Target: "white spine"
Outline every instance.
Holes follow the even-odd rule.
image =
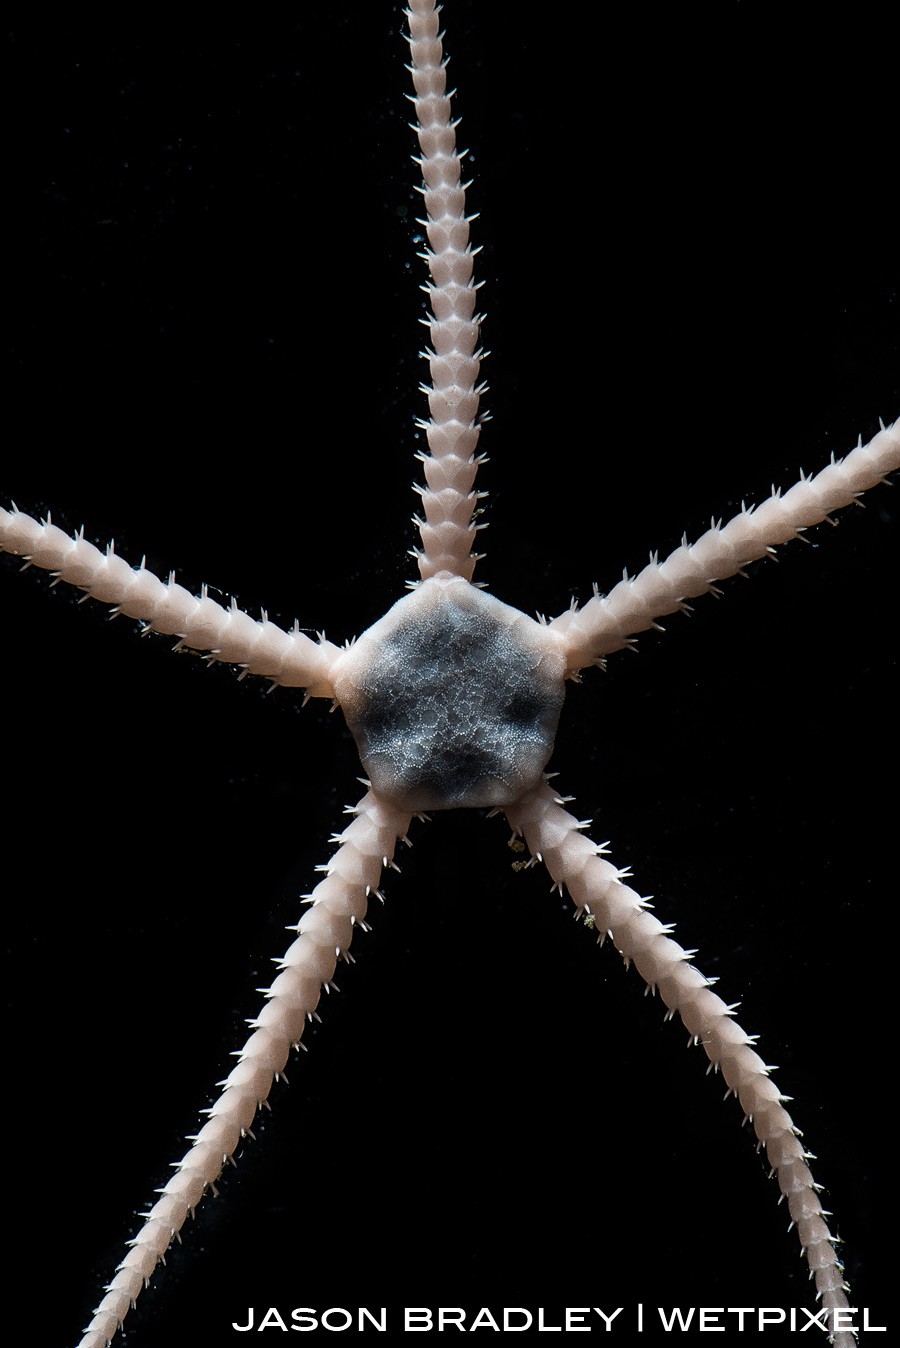
[[[340,845],[311,896],[311,905],[297,925],[297,938],[278,962],[279,974],[265,995],[266,1001],[232,1071],[221,1084],[224,1090],[207,1113],[208,1117],[149,1212],[114,1275],[82,1339],[79,1348],[107,1348],[179,1230],[235,1152],[303,1034],[305,1025],[315,1012],[323,987],[332,981],[338,959],[348,950],[355,926],[364,920],[370,895],[377,891],[383,867],[390,863],[398,837],[405,835],[410,817],[381,802],[370,791],[353,811],[355,818],[337,840]]]
[[[513,831],[524,836],[533,855],[544,862],[557,886],[567,888],[574,904],[592,919],[602,939],[607,933],[627,963],[632,961],[647,985],[658,992],[670,1013],[678,1013],[693,1040],[700,1045],[741,1105],[767,1155],[782,1192],[823,1305],[831,1310],[848,1308],[843,1272],[799,1135],[767,1066],[752,1047],[754,1041],[733,1018],[733,1011],[710,988],[710,982],[691,961],[690,955],[668,934],[670,930],[648,911],[647,902],[622,881],[622,872],[602,857],[602,850],[580,831],[582,827],[545,782],[506,812]],[[839,1332],[834,1341],[842,1348],[851,1348],[856,1341],[850,1332]]]
[[[427,433],[429,455],[421,455],[427,485],[420,489],[425,519],[417,519],[423,547],[417,555],[422,580],[444,570],[471,580],[477,558],[472,552],[477,529],[473,519],[478,500],[473,488],[477,469],[478,415],[480,384],[479,316],[475,313],[476,293],[461,163],[446,85],[446,66],[434,0],[411,0],[407,15],[418,138],[428,241],[426,257],[431,279],[428,286],[430,347],[425,353],[429,361],[431,385],[422,387],[429,399],[430,419],[420,423]]]
[[[176,636],[187,647],[208,653],[218,661],[241,665],[246,671],[287,687],[305,687],[312,696],[332,697],[331,670],[340,651],[330,643],[314,641],[298,630],[288,632],[266,619],[258,621],[232,603],[226,608],[203,593],[197,598],[171,577],[165,583],[142,565],[136,569],[116,554],[111,544],[104,552],[79,535],[73,537],[48,521],[41,522],[21,511],[0,509],[0,550],[17,555],[119,612],[143,622],[153,631]]]
[[[833,461],[815,476],[802,478],[784,494],[776,493],[756,508],[745,508],[725,525],[714,526],[691,545],[685,541],[661,563],[654,560],[635,577],[622,579],[606,596],[596,595],[582,609],[567,611],[549,624],[565,638],[569,673],[599,662],[607,655],[630,644],[631,637],[650,628],[657,619],[680,609],[685,602],[708,592],[716,581],[728,578],[748,564],[769,555],[777,547],[846,506],[900,466],[900,421],[881,430],[867,445],[859,445],[840,461]]]

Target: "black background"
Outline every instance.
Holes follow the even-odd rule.
[[[422,332],[400,13],[372,3],[264,16],[11,22],[13,236],[4,497],[167,571],[343,641],[381,615],[413,574],[410,482]],[[493,420],[483,432],[489,510],[481,577],[506,602],[552,613],[662,550],[873,433],[900,408],[897,266],[886,38],[860,8],[831,28],[744,5],[641,10],[613,23],[585,4],[553,23],[457,0],[443,11],[472,175]],[[129,1322],[129,1345],[235,1344],[248,1306],[808,1305],[806,1269],[734,1102],[610,950],[599,953],[539,872],[514,873],[504,821],[454,813],[416,826],[369,935],[258,1133]],[[72,1344],[150,1193],[180,1154],[282,947],[360,770],[340,716],[183,655],[2,558],[7,989],[7,1220],[22,1258],[5,1315],[23,1341]],[[843,1237],[856,1300],[885,1311],[890,1159],[884,1090],[894,995],[896,491],[886,488],[712,600],[571,690],[554,761],[560,784],[677,931],[781,1071]]]

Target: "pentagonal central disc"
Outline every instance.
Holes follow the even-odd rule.
[[[336,694],[358,746],[364,769],[377,793],[409,810],[508,805],[537,783],[551,753],[564,694],[565,663],[558,639],[545,627],[457,577],[444,573],[427,580],[389,610],[342,658],[334,680]]]

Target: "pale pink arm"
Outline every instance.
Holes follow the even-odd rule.
[[[709,591],[715,582],[737,574],[745,565],[772,553],[774,549],[848,504],[900,467],[900,421],[882,430],[866,445],[860,444],[841,461],[833,461],[815,476],[803,478],[783,494],[776,493],[756,508],[745,508],[725,525],[714,526],[692,545],[685,541],[661,563],[654,560],[633,578],[626,577],[605,596],[597,594],[582,608],[566,611],[549,624],[565,638],[569,672],[602,662],[605,656],[630,644],[630,638],[652,626],[657,619],[680,609],[686,602]]]
[[[208,1189],[212,1191],[224,1165],[230,1161],[286,1064],[292,1048],[298,1046],[325,987],[333,979],[338,959],[345,957],[356,926],[363,924],[370,896],[377,893],[383,868],[390,864],[398,838],[404,836],[411,818],[368,793],[353,811],[354,819],[337,839],[339,847],[309,899],[311,905],[297,925],[297,938],[278,962],[279,973],[266,994],[266,1001],[232,1070],[222,1084],[222,1093],[207,1113],[207,1119],[146,1217],[115,1273],[83,1337],[80,1348],[107,1348],[171,1243]],[[105,1183],[115,1183],[115,1176],[105,1176]]]
[[[178,637],[184,646],[211,654],[216,660],[242,665],[247,671],[285,686],[306,688],[310,695],[332,697],[331,671],[340,653],[337,647],[323,640],[316,642],[297,629],[287,632],[268,620],[256,620],[233,604],[225,608],[204,592],[197,598],[171,578],[165,583],[142,565],[135,569],[110,548],[102,551],[79,535],[73,537],[48,521],[43,523],[16,509],[0,511],[0,550],[18,555],[115,610],[145,623],[149,629]]]
[[[562,802],[546,782],[505,812],[513,829],[524,837],[533,855],[544,862],[557,886],[567,888],[574,904],[592,919],[602,938],[608,934],[627,963],[632,961],[647,985],[659,993],[670,1014],[678,1013],[695,1043],[699,1043],[740,1103],[766,1153],[785,1199],[823,1306],[831,1309],[848,1307],[842,1269],[808,1163],[809,1158],[767,1066],[752,1047],[754,1041],[733,1018],[733,1011],[710,988],[709,980],[692,964],[690,955],[669,934],[670,930],[647,910],[647,902],[622,881],[622,872],[602,857],[602,850],[581,831],[583,826],[563,808]],[[843,1348],[853,1348],[854,1335],[841,1332],[834,1339]]]
[[[427,288],[431,310],[428,320],[431,348],[427,351],[432,385],[422,387],[429,399],[430,419],[420,423],[427,435],[429,454],[421,456],[427,485],[421,491],[424,519],[417,520],[423,547],[417,555],[422,580],[444,570],[471,580],[477,558],[472,552],[477,528],[473,518],[478,499],[473,487],[479,462],[476,456],[480,386],[479,316],[475,312],[477,288],[473,278],[473,257],[465,208],[465,190],[450,103],[438,16],[433,0],[412,0],[407,13],[418,137],[429,248],[425,253],[431,280]]]

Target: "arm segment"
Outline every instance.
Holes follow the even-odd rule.
[[[297,938],[278,962],[279,974],[267,992],[265,1006],[251,1026],[252,1031],[205,1122],[149,1212],[114,1275],[79,1348],[106,1348],[180,1229],[236,1151],[278,1076],[283,1072],[292,1047],[299,1045],[306,1024],[315,1011],[323,988],[333,978],[337,961],[348,950],[355,926],[363,922],[370,894],[376,893],[383,867],[388,866],[398,840],[409,826],[409,816],[386,805],[369,792],[352,812],[355,818],[338,838],[339,848],[325,868],[326,875],[310,896],[311,905],[297,925]]]
[[[332,697],[331,670],[340,652],[332,643],[314,641],[298,630],[287,632],[268,620],[258,621],[232,603],[226,608],[203,592],[199,599],[172,579],[165,583],[142,565],[135,570],[110,547],[104,552],[79,535],[74,538],[49,522],[41,523],[22,511],[0,509],[0,549],[25,558],[28,563],[52,572],[56,577],[83,590],[84,594],[114,607],[115,611],[140,620],[151,630],[178,637],[185,646],[208,653],[217,660],[241,665],[250,673],[263,676],[282,686],[307,688],[310,695]]]
[[[417,520],[423,545],[417,554],[422,580],[444,570],[471,580],[477,557],[471,553],[478,527],[472,522],[477,500],[473,487],[479,461],[475,453],[479,434],[478,415],[480,384],[479,316],[475,312],[476,294],[464,186],[446,82],[446,66],[434,0],[412,0],[407,12],[417,137],[419,141],[428,246],[425,254],[431,279],[425,289],[430,301],[429,327],[431,347],[424,353],[429,360],[431,385],[422,387],[429,399],[430,419],[420,423],[427,435],[429,454],[421,456],[427,485],[420,489],[425,520]]]
[[[809,1158],[767,1066],[753,1049],[753,1039],[733,1020],[733,1011],[710,988],[710,982],[692,963],[689,954],[668,934],[669,930],[647,910],[647,902],[623,882],[617,868],[601,857],[599,847],[580,831],[581,825],[566,811],[546,781],[505,812],[514,831],[524,836],[533,855],[543,861],[560,890],[565,884],[575,905],[593,918],[598,932],[609,935],[627,963],[633,961],[645,984],[658,991],[671,1015],[678,1012],[692,1039],[699,1043],[740,1103],[768,1157],[788,1206],[823,1307],[848,1309],[843,1272],[808,1163]],[[854,1348],[854,1335],[840,1331],[833,1340],[842,1348]]]
[[[681,609],[686,601],[710,591],[714,582],[735,575],[744,566],[767,555],[808,528],[824,521],[831,512],[845,507],[900,466],[900,421],[882,430],[865,446],[860,444],[841,461],[833,461],[815,476],[804,477],[784,494],[776,493],[757,508],[745,508],[725,525],[712,527],[693,545],[685,541],[660,564],[654,560],[635,577],[622,579],[607,596],[595,595],[581,610],[571,610],[554,619],[549,626],[563,636],[567,645],[567,666],[570,674],[589,665],[601,663],[605,656],[630,644],[630,637],[651,627],[657,619]]]

